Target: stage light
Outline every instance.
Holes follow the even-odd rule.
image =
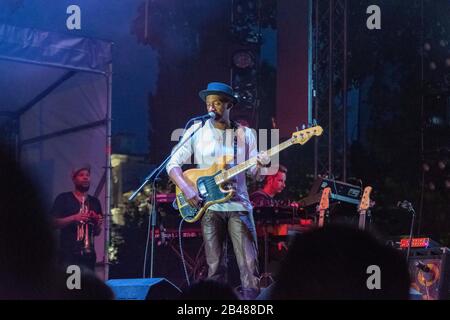
[[[436,186],[433,182],[429,182],[428,185],[428,189],[432,191],[435,191],[436,190]]]
[[[430,65],[429,66],[431,70],[436,70],[437,68],[437,66],[435,62],[430,62]]]
[[[430,165],[426,163],[423,164],[423,169],[425,172],[429,172],[430,170]]]
[[[440,117],[436,116],[432,116],[429,121],[430,121],[430,124],[436,126],[440,126],[444,124],[444,120]]]
[[[431,45],[429,43],[425,43],[424,45],[424,49],[427,51],[430,51],[431,49]]]
[[[254,93],[250,90],[244,90],[240,95],[240,101],[245,104],[253,104],[255,101],[254,97]]]
[[[438,165],[439,169],[444,170],[446,167],[446,161],[444,160],[440,160],[439,162],[438,160]]]
[[[236,52],[233,56],[233,64],[238,68],[242,69],[251,68],[255,66],[255,61],[254,56],[251,51],[245,50],[244,50]]]
[[[448,189],[450,189],[450,179],[446,179],[445,183],[445,187]]]

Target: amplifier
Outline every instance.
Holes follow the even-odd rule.
[[[157,203],[174,203],[172,202],[176,199],[175,194],[176,193],[169,193],[167,194],[163,193],[159,193],[156,195],[156,199]]]
[[[429,248],[427,249],[436,248],[441,248],[442,246],[443,245],[435,241],[428,237],[422,237],[420,238],[412,238],[411,246],[412,250],[414,248]],[[387,241],[387,245],[391,246],[396,249],[401,249],[406,250],[409,246],[409,238],[407,237],[398,237]]]
[[[449,248],[441,247],[439,248],[417,249],[411,249],[409,264],[409,270],[411,278],[411,288],[420,294],[422,300],[445,300],[450,299],[450,253]]]
[[[332,188],[331,189],[330,199],[336,201],[347,203],[354,205],[359,205],[360,200],[362,195],[362,187],[335,180],[326,178],[317,178],[314,182],[307,197],[301,200],[301,204],[305,207],[312,205],[318,204],[320,201],[322,190],[328,187]]]
[[[156,239],[163,238],[168,240],[171,239],[175,239],[179,238],[179,231],[175,229],[156,229],[155,232],[155,237]],[[182,238],[197,238],[202,237],[202,231],[199,229],[182,229],[181,234]]]

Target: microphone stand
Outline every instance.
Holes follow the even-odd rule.
[[[414,228],[415,217],[416,213],[411,203],[405,200],[403,201],[398,203],[398,207],[399,206],[404,209],[408,210],[408,212],[412,213],[412,216],[410,229],[409,238],[407,251],[406,262],[409,263],[410,252],[412,243],[413,232]]]
[[[154,246],[156,219],[156,188],[155,184],[158,177],[165,168],[167,164],[170,160],[173,154],[175,154],[186,142],[191,140],[193,136],[202,126],[198,126],[192,133],[189,138],[185,139],[178,143],[174,149],[164,160],[161,164],[148,175],[138,189],[130,196],[128,200],[132,201],[139,193],[149,182],[152,182],[153,189],[152,191],[153,197],[151,206],[149,209],[149,217],[151,217],[150,226],[151,224],[151,242],[150,265],[150,278],[153,278],[154,260]],[[196,117],[189,120],[186,124],[185,130],[191,122],[197,120],[201,120],[203,124],[203,120],[210,117],[201,116],[203,117]],[[148,242],[147,240],[146,250],[144,259],[143,278],[147,277],[146,276],[146,270],[147,248]]]

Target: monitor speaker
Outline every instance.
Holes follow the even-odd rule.
[[[106,282],[106,283],[113,291],[117,300],[167,300],[176,299],[182,291],[179,289],[169,281],[164,278],[144,278],[142,279],[113,279]]]
[[[420,295],[423,300],[445,300],[450,299],[450,252],[448,248],[437,247],[439,248],[423,249],[412,249],[409,261],[409,269],[412,283],[411,284],[411,288]]]

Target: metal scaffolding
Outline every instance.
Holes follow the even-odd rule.
[[[347,143],[346,139],[347,73],[347,0],[331,0],[327,1],[316,0],[312,1],[312,16],[313,50],[313,116],[324,129],[323,137],[315,140],[314,175],[326,175],[344,181],[347,177]]]
[[[260,69],[260,52],[262,40],[261,27],[261,0],[232,0],[231,25],[231,33],[233,41],[233,50],[231,60],[232,62],[230,70],[230,82],[234,90],[239,96],[240,103],[234,110],[234,116],[243,120],[249,121],[252,127],[257,128],[259,120],[257,111],[260,103],[259,98],[259,85],[258,81]]]

